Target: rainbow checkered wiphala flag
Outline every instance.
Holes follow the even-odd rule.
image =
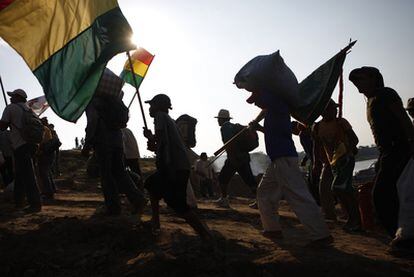
[[[148,51],[143,48],[139,48],[132,53],[131,57],[133,70],[135,74],[135,78],[137,83],[137,89],[139,88],[147,72],[150,65],[154,58],[154,55],[150,54]],[[134,86],[135,86],[134,75],[131,69],[130,64],[128,59],[125,63],[124,68],[120,75],[121,78],[126,82]]]

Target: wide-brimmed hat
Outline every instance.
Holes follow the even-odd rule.
[[[22,89],[15,89],[17,90],[7,92],[8,95],[12,97],[12,96],[17,95],[18,95],[26,99],[27,97],[27,96],[26,92]]]
[[[171,101],[169,97],[167,95],[163,94],[157,94],[150,100],[145,101],[145,103],[147,103],[151,105],[156,104],[169,109],[173,109],[171,107]]]
[[[407,105],[406,110],[414,110],[414,98],[409,98],[407,102]]]
[[[215,118],[231,119],[233,118],[231,116],[230,118],[230,113],[229,111],[225,109],[221,109],[218,113],[218,114]]]

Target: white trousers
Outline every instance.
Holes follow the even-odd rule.
[[[279,202],[283,196],[290,206],[300,221],[311,235],[313,239],[319,239],[329,236],[330,233],[319,208],[310,193],[307,187],[298,165],[298,159],[295,157],[284,157],[274,160],[268,167],[258,187],[257,192],[258,203],[260,215],[263,227],[265,231],[281,231],[278,212]]]

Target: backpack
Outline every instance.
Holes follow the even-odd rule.
[[[50,154],[58,150],[62,144],[59,139],[55,134],[54,136],[52,131],[53,138],[43,143],[42,147],[44,152],[48,154]]]
[[[44,126],[38,116],[30,109],[26,110],[21,106],[17,104],[22,110],[23,111],[21,121],[21,128],[17,128],[19,131],[22,138],[28,143],[34,144],[38,144],[42,141],[43,137],[44,130]]]
[[[176,121],[176,125],[183,140],[186,146],[192,148],[196,146],[196,137],[195,133],[196,129],[197,119],[194,118],[186,114],[184,114],[179,117],[178,117]]]
[[[259,145],[259,140],[258,135],[256,130],[253,130],[249,128],[240,134],[237,140],[237,144],[240,150],[244,152],[250,152],[257,148]],[[236,129],[235,135],[247,126],[245,126],[239,124],[235,124],[235,131]]]
[[[126,127],[129,119],[129,110],[120,98],[112,96],[104,95],[106,96],[99,96],[101,99],[101,104],[98,110],[99,115],[105,123],[106,127],[112,130],[119,130]]]

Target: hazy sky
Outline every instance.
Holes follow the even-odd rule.
[[[205,151],[210,155],[221,146],[220,132],[215,117],[219,109],[225,108],[230,110],[234,122],[246,124],[256,116],[259,110],[245,102],[248,93],[238,89],[232,84],[235,73],[249,60],[258,55],[269,54],[279,49],[284,60],[293,71],[299,81],[303,79],[347,44],[350,38],[359,40],[345,61],[344,70],[345,87],[344,96],[344,117],[350,121],[360,139],[360,145],[371,145],[373,140],[365,114],[365,100],[346,78],[353,68],[368,65],[378,67],[383,74],[386,85],[396,89],[405,103],[409,97],[414,97],[412,81],[413,77],[414,43],[414,1],[407,0],[393,1],[384,0],[312,1],[307,0],[299,1],[250,1],[240,0],[236,1],[152,0],[120,0],[119,4],[134,31],[134,42],[156,55],[140,90],[144,101],[159,93],[166,93],[171,97],[173,108],[171,115],[174,119],[185,113],[197,118],[197,145],[194,150],[198,153]],[[8,45],[0,40],[0,72],[6,90],[21,88],[25,89],[30,98],[42,95],[42,89],[37,80],[22,60]],[[60,119],[49,110],[44,113],[56,127],[65,149],[74,147],[74,136],[83,137],[86,120],[84,116],[75,124]],[[131,107],[129,127],[136,135],[142,154],[147,155],[146,142],[142,135],[142,122],[138,102]],[[122,69],[126,54],[119,54],[107,66],[118,74]],[[134,90],[130,85],[125,85],[125,102],[129,103]],[[148,114],[148,106],[145,105],[148,123],[152,128],[152,120]],[[4,108],[4,101],[0,100],[0,110]],[[265,150],[262,142],[258,150]],[[297,149],[302,149],[295,138]],[[337,100],[337,89],[333,97]]]

